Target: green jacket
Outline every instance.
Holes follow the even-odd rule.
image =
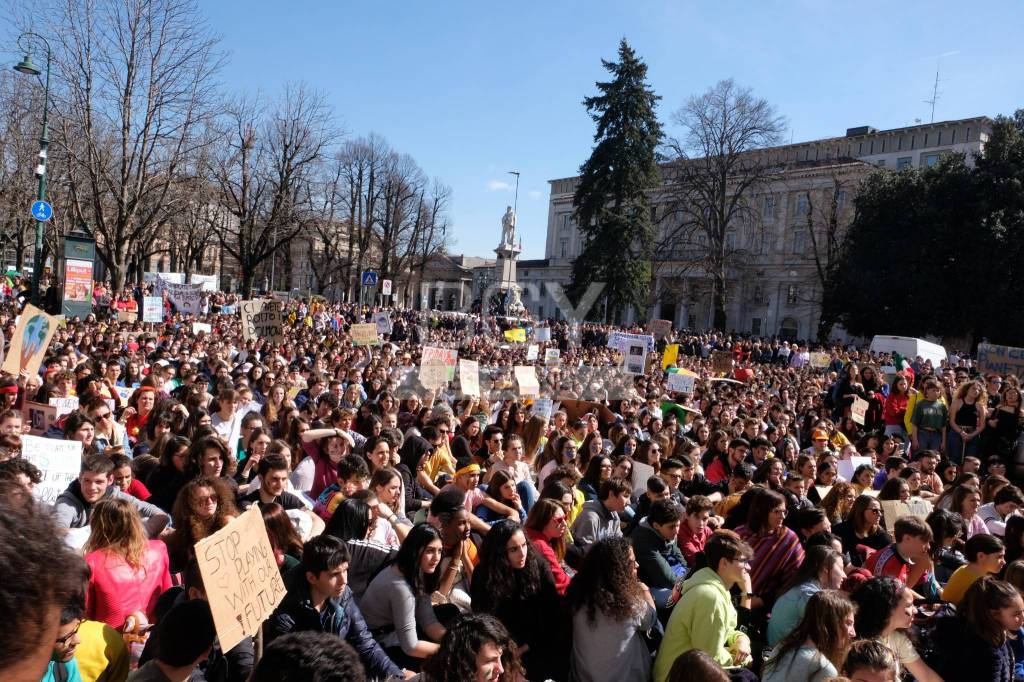
[[[717,573],[709,568],[703,568],[683,583],[680,599],[672,611],[654,666],[654,682],[666,682],[673,664],[678,656],[691,649],[699,649],[709,654],[722,666],[733,666],[733,657],[728,649],[740,634],[737,629],[737,613],[732,604],[729,592]]]
[[[672,588],[678,578],[673,566],[680,567],[680,576],[685,570],[686,563],[675,539],[667,541],[651,526],[646,518],[639,523],[630,536],[636,560],[639,565],[638,576],[649,588]]]

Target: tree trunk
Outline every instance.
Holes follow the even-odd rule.
[[[713,296],[713,307],[714,311],[713,320],[713,327],[717,330],[726,332],[727,317],[725,309],[725,288],[724,277],[721,273],[716,273],[713,280],[714,287]]]

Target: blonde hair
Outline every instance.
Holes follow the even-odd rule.
[[[98,550],[105,550],[120,557],[135,569],[141,568],[144,554],[147,547],[147,536],[137,512],[127,500],[115,498],[98,501],[93,510],[91,520],[91,534],[83,549],[87,553]]]

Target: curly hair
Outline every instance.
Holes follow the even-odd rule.
[[[423,671],[432,682],[463,682],[477,678],[476,656],[484,644],[491,643],[502,649],[501,662],[504,672],[499,678],[499,682],[508,682],[522,678],[525,673],[517,654],[517,647],[503,624],[496,618],[487,614],[474,613],[461,616],[448,627],[437,653],[423,663]]]
[[[856,490],[851,483],[844,481],[836,481],[829,492],[821,502],[821,506],[826,512],[831,523],[835,524],[846,519],[850,512],[849,508],[844,515],[842,508],[845,504],[845,500],[848,493],[852,491],[856,496]]]
[[[875,577],[866,581],[855,590],[851,596],[852,600],[857,604],[858,608],[855,618],[855,628],[860,638],[875,638],[884,630],[890,619],[891,612],[899,605],[903,597],[905,586],[894,578],[888,577]]]
[[[486,585],[486,589],[474,591],[474,595],[481,598],[474,600],[473,609],[488,613],[495,613],[502,602],[508,600],[521,601],[539,592],[541,588],[541,558],[539,553],[526,541],[527,552],[526,565],[521,569],[514,569],[509,565],[507,547],[509,541],[518,533],[523,534],[522,528],[514,521],[505,519],[496,523],[485,536],[480,549],[479,562],[474,572],[474,581],[482,581],[481,585]]]
[[[567,590],[568,600],[574,610],[586,608],[587,622],[593,625],[598,610],[615,621],[624,621],[633,616],[644,597],[634,569],[634,561],[631,557],[631,546],[628,540],[622,537],[608,537],[594,543],[585,556],[579,571]]]
[[[207,450],[212,449],[217,450],[223,463],[221,476],[229,477],[234,475],[237,465],[237,460],[224,443],[218,436],[205,436],[193,442],[189,449],[185,474],[189,477],[194,477],[202,474],[202,461]]]
[[[195,543],[227,525],[230,520],[239,514],[234,502],[234,494],[224,479],[210,476],[201,476],[189,482],[180,490],[172,508],[172,514],[175,530],[173,545],[176,550],[191,552]],[[202,519],[195,513],[193,505],[195,496],[201,488],[208,488],[213,490],[217,497],[217,509],[213,518],[209,520]]]

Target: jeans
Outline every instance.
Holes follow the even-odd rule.
[[[932,432],[930,431],[918,430],[918,440],[919,446],[918,451],[931,450],[940,451],[943,443],[942,438],[942,433],[939,431]]]
[[[539,497],[539,493],[531,481],[527,480],[522,480],[516,486],[516,490],[520,497],[524,511],[528,514]]]
[[[963,457],[968,455],[977,456],[980,449],[980,436],[975,437],[965,443],[961,435],[950,428],[947,433],[947,446],[946,455],[949,460],[959,465],[963,462]]]

